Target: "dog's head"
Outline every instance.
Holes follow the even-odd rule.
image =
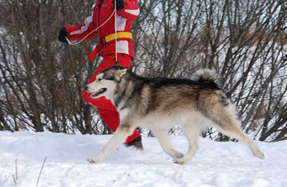
[[[119,66],[115,66],[105,70],[98,74],[95,81],[85,86],[85,90],[89,93],[91,93],[91,97],[95,99],[100,97],[104,96],[108,99],[112,99],[115,92],[115,90],[117,86],[121,81],[123,77],[127,72],[127,68],[124,68]]]

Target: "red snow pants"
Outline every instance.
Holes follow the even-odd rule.
[[[110,100],[108,100],[104,97],[99,97],[101,98],[94,99],[90,97],[91,93],[87,93],[84,89],[82,93],[84,99],[89,105],[96,106],[98,109],[99,114],[106,125],[114,132],[115,132],[119,125],[120,120],[119,119],[119,114],[117,110]],[[115,63],[115,56],[113,55],[111,56],[104,56],[102,61],[88,82],[88,84],[96,80],[96,76],[102,71],[113,66]],[[117,59],[120,65],[120,66],[130,68],[132,62],[132,58],[128,55],[121,54],[117,54]],[[127,138],[125,144],[127,144],[140,137],[140,134],[136,129],[133,134]]]

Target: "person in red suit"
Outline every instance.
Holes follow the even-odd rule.
[[[58,36],[59,41],[63,42],[67,42],[67,38],[70,40],[86,40],[98,36],[100,42],[89,56],[89,60],[93,60],[97,54],[98,55],[104,58],[93,74],[88,83],[95,81],[97,75],[102,71],[113,66],[116,62],[123,67],[130,68],[132,61],[134,57],[134,53],[131,29],[131,23],[139,16],[139,8],[136,0],[97,0],[91,14],[85,19],[84,24],[75,26],[68,25],[64,25],[61,29]],[[90,97],[91,94],[83,90],[82,95],[87,104],[97,107],[100,115],[105,124],[113,131],[115,131],[119,125],[119,114],[112,103],[104,97],[94,99]],[[142,149],[141,135],[136,129],[133,134],[127,139],[125,144],[128,146],[134,146],[140,149]]]

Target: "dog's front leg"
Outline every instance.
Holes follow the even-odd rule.
[[[106,144],[101,152],[101,153],[94,158],[91,158],[87,160],[91,163],[97,163],[104,159],[108,154],[121,144],[124,143],[128,136],[130,136],[133,132],[135,128],[134,128],[129,125],[120,125],[117,130],[112,137]]]

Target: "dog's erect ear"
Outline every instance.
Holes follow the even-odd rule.
[[[117,74],[121,77],[122,77],[126,74],[128,69],[126,68],[119,70],[119,74]]]

